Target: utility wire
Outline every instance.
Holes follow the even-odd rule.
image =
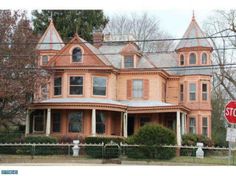
[[[139,52],[142,54],[165,54],[176,53],[176,51],[174,50],[165,50],[161,51],[151,51],[149,52],[150,51]],[[101,55],[105,56],[110,55],[121,55],[121,53],[117,53],[113,52],[109,53],[102,53],[100,50],[100,53],[85,53],[87,54],[82,53],[81,56],[92,56]],[[1,54],[0,56],[3,57],[32,57],[30,56],[35,57],[33,56],[39,57],[43,55],[40,55],[35,54],[25,55],[17,55],[5,54]],[[57,56],[72,56],[72,54],[47,54],[46,56],[52,57]],[[221,51],[228,50],[236,50],[236,47],[231,47],[227,48],[215,48],[212,50],[220,50],[218,51],[223,50]]]
[[[160,70],[177,71],[181,71],[198,70],[209,70],[226,69],[236,69],[236,63],[229,63],[231,64],[216,65],[218,64],[210,65],[204,65],[198,66],[200,65],[192,66],[178,66],[158,67],[150,68],[153,69]],[[35,68],[29,67],[20,68],[20,69],[24,69],[35,70],[39,69],[41,70],[42,68],[33,67]],[[137,69],[141,69],[145,71],[146,70],[151,69],[149,68],[135,68]],[[52,68],[49,66],[45,66],[44,68]],[[96,68],[98,66],[90,66],[88,67],[92,67]],[[11,69],[9,68],[4,68],[9,70]],[[127,69],[127,71],[129,71],[132,69]],[[0,66],[0,70],[3,70],[5,69],[1,69],[1,67]],[[60,68],[59,66],[58,68]],[[124,70],[126,70],[125,68]]]
[[[212,36],[198,37],[180,38],[170,38],[152,39],[134,40],[126,41],[128,40],[114,41],[104,41],[102,42],[103,44],[110,43],[120,43],[120,44],[124,43],[135,42],[139,43],[144,42],[155,42],[172,41],[190,40],[201,39],[210,39],[223,38],[227,38],[236,37],[236,35],[224,35],[222,36]],[[82,42],[48,42],[42,42],[44,43],[38,42],[4,42],[0,42],[0,45],[6,45],[19,44],[23,44],[27,45],[32,44],[46,45],[51,44],[79,44],[94,43],[99,43],[101,42],[86,41]]]

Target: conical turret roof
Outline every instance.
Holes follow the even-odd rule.
[[[199,47],[207,47],[212,48],[211,44],[209,42],[206,38],[202,39],[191,39],[181,40],[178,44],[176,48],[176,50],[178,50],[182,48]],[[199,38],[206,37],[206,36],[199,26],[196,20],[195,21],[195,16],[193,15],[191,22],[188,27],[183,37],[184,38]]]
[[[36,48],[38,49],[36,50],[60,50],[64,47],[64,43],[55,27],[53,23],[53,21],[52,19],[48,27],[42,37],[40,38],[39,43]]]

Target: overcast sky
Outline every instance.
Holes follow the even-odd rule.
[[[182,37],[190,22],[192,18],[192,16],[193,10],[189,9],[190,10],[182,10],[178,9],[172,10],[163,10],[159,9],[161,10],[150,10],[146,11],[134,10],[130,11],[130,10],[125,11],[113,10],[104,10],[105,14],[106,15],[111,16],[115,14],[127,14],[135,12],[136,13],[143,13],[145,12],[158,18],[160,23],[160,29],[167,32],[173,36],[174,37]],[[202,27],[204,20],[206,20],[208,16],[212,15],[213,11],[214,10],[201,9],[203,10],[194,10],[195,18],[197,21],[200,27]]]

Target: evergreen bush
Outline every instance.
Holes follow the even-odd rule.
[[[176,143],[176,138],[174,132],[169,129],[157,124],[148,124],[150,125],[145,125],[139,129],[139,131],[133,136],[130,137],[125,141],[129,144],[137,144],[142,146],[137,147],[133,147],[129,148],[129,146],[126,150],[126,154],[129,158],[133,158],[154,159],[170,159],[174,157],[175,155],[175,149],[173,148],[163,148],[162,145],[175,145]]]

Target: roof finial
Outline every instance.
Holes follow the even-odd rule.
[[[50,19],[50,23],[53,23],[53,11],[51,11]]]
[[[193,9],[192,20],[195,20],[195,16],[194,11]]]
[[[76,25],[76,34],[78,34],[78,25]]]

